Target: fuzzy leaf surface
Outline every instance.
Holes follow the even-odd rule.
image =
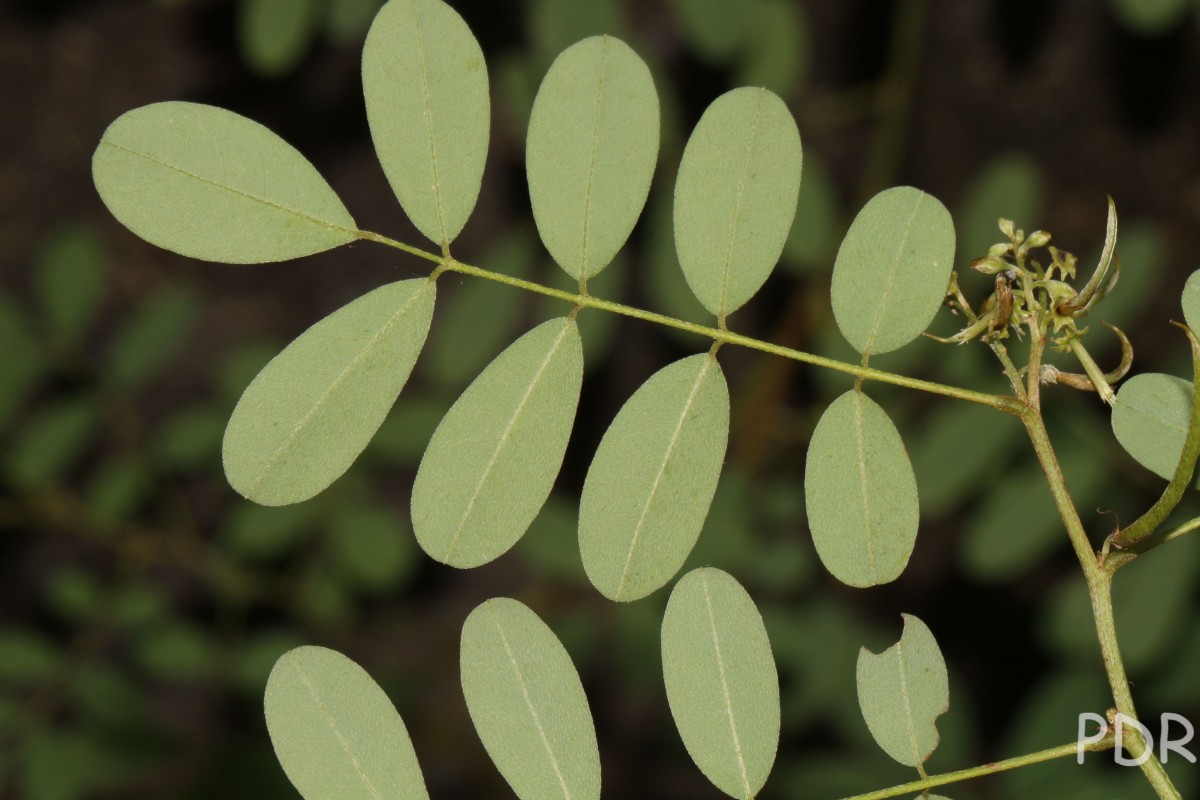
[[[676,251],[689,286],[710,312],[721,317],[739,309],[762,287],[779,258],[791,229],[800,186],[802,147],[796,123],[781,98],[764,88],[736,88],[716,99],[703,114],[685,148],[675,184],[674,224]]]
[[[541,238],[557,263],[573,278],[590,278],[608,265],[625,243],[645,205],[659,145],[659,104],[653,81],[645,63],[622,40],[609,36],[593,36],[574,44],[557,57],[543,81],[534,102],[528,133],[526,166],[533,212]]]
[[[488,148],[490,125],[489,83],[484,58],[477,40],[458,13],[441,0],[390,0],[374,19],[364,46],[362,68],[367,117],[378,158],[401,206],[421,233],[437,244],[447,246],[461,231],[476,204]]]
[[[582,343],[575,320],[557,317],[532,329],[496,357],[459,397],[437,428],[422,459],[414,484],[411,504],[414,529],[419,545],[435,560],[461,568],[477,567],[502,555],[521,538],[548,497],[561,465],[578,405],[583,371]]]
[[[860,391],[849,390],[838,398],[825,410],[811,438],[806,462],[805,493],[812,537],[821,561],[835,577],[851,586],[864,587],[891,582],[901,574],[911,555],[917,535],[919,511],[916,481],[908,454],[892,421],[880,406]]]
[[[926,330],[942,303],[950,279],[955,251],[955,232],[949,213],[936,198],[912,187],[898,187],[883,191],[870,200],[856,216],[840,247],[835,263],[831,289],[833,310],[839,329],[857,351],[864,354],[887,353],[906,344]]]
[[[422,278],[388,284],[355,300],[312,326],[266,365],[246,389],[233,412],[223,439],[223,462],[230,485],[247,498],[264,505],[284,505],[308,499],[324,489],[348,469],[379,428],[411,372],[429,331],[436,291],[433,282]]]
[[[509,598],[494,598],[481,604],[469,615],[463,627],[460,659],[462,687],[471,719],[490,757],[520,800],[595,800],[600,797],[600,759],[592,716],[580,678],[565,648],[549,627],[528,606]]]
[[[428,796],[413,747],[403,721],[384,692],[361,667],[341,654],[323,647],[303,646],[285,653],[276,663],[267,682],[264,705],[268,730],[278,759],[290,781],[305,800],[427,800]]]
[[[903,615],[905,625],[900,641],[880,654],[874,654],[864,648],[860,651],[857,668],[857,680],[859,704],[868,727],[876,740],[888,755],[902,764],[915,767],[923,763],[937,747],[940,737],[934,722],[949,709],[949,685],[945,661],[931,631],[922,621],[912,615]]]
[[[779,739],[781,714],[778,676],[763,618],[747,592],[731,575],[715,568],[702,568],[691,571],[675,584],[662,623],[662,653],[665,684],[672,715],[691,758],[717,788],[735,798],[753,798],[764,785],[774,763]]]
[[[579,537],[581,554],[588,577],[601,593],[613,600],[630,601],[646,596],[668,582],[684,563],[700,533],[715,492],[728,441],[729,397],[726,381],[717,360],[708,354],[698,354],[670,364],[649,378],[625,404],[602,439],[587,475],[580,503]]]
[[[136,235],[159,247],[202,260],[238,264],[281,261],[325,251],[354,240],[357,227],[344,205],[309,161],[285,141],[260,124],[225,109],[194,103],[172,101],[152,104],[125,112],[107,128],[92,158],[93,179],[102,200],[113,215]]]

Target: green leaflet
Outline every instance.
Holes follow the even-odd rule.
[[[436,292],[432,280],[412,279],[383,286],[339,309],[304,332],[266,366],[243,393],[229,421],[223,441],[223,462],[229,484],[246,498],[265,505],[283,505],[308,499],[326,488],[349,468],[379,427],[407,379],[428,333]]]
[[[1134,376],[1123,384],[1118,392],[1111,419],[1113,431],[1119,443],[1138,463],[1167,480],[1171,478],[1179,462],[1185,440],[1193,386],[1188,382],[1176,377],[1159,373],[1148,373]],[[1200,478],[1193,484],[1200,487]]]
[[[94,185],[109,211],[132,232],[154,245],[188,256],[211,261],[242,264],[280,261],[321,252],[352,241],[357,231],[354,220],[328,184],[299,152],[260,124],[221,108],[186,102],[163,102],[140,107],[123,114],[107,128],[94,154],[92,164]]]
[[[561,465],[578,403],[583,371],[582,344],[575,321],[566,317],[549,320],[525,334],[492,361],[451,407],[436,430],[423,457],[413,487],[411,506],[415,534],[423,550],[435,560],[461,568],[475,567],[499,557],[521,538],[548,496]]]
[[[626,402],[605,434],[588,471],[580,501],[579,534],[581,556],[588,577],[600,592],[612,600],[631,601],[645,596],[668,582],[684,563],[703,527],[718,482],[728,440],[729,400],[727,384],[717,360],[709,354],[698,354],[670,364],[650,377]]]
[[[253,71],[264,77],[272,78],[282,76],[297,66],[316,37],[324,9],[322,0],[242,0],[238,6],[238,43],[243,58]]]
[[[937,747],[940,738],[934,721],[949,709],[948,675],[941,651],[928,627],[917,617],[905,614],[903,634],[899,642],[880,654],[873,654],[863,647],[858,656],[857,683],[860,708],[870,731],[883,750],[901,764],[916,767],[923,763]]]
[[[43,247],[36,262],[32,282],[49,334],[57,341],[75,344],[90,328],[103,301],[107,282],[106,255],[102,241],[92,229],[80,224],[61,228]]]
[[[278,759],[290,781],[305,800],[379,800],[383,798],[428,798],[421,771],[405,725],[385,693],[360,666],[336,651],[306,645],[285,653],[276,663],[267,682],[264,705],[268,730]]]
[[[851,390],[838,397],[823,414],[811,438],[806,461],[805,492],[809,522],[816,550],[823,564],[837,578],[850,586],[865,587],[891,582],[904,570],[915,544],[919,514],[917,488],[912,466],[896,428],[882,408],[862,392]]]
[[[831,288],[833,310],[839,329],[854,348],[864,355],[885,353],[903,346],[922,333],[934,317],[943,300],[949,282],[955,250],[955,232],[949,213],[936,198],[912,187],[897,187],[881,192],[871,199],[855,218],[838,251]]]
[[[459,14],[441,0],[390,0],[376,17],[367,36],[363,54],[363,85],[368,121],[378,158],[402,207],[421,233],[446,248],[462,229],[476,203],[488,148],[490,109],[486,66],[479,44]]]
[[[579,676],[566,650],[550,628],[528,607],[511,598],[493,598],[479,605],[466,619],[462,630],[460,665],[463,693],[474,726],[490,757],[521,800],[553,799],[586,800],[599,798],[601,781],[599,754],[592,717]]]
[[[1186,323],[1194,332],[1200,331],[1200,269],[1190,275],[1185,285],[1181,300],[1182,309]]]
[[[573,278],[590,278],[608,265],[627,239],[643,209],[654,170],[659,142],[659,104],[653,81],[645,63],[622,41],[610,36],[595,36],[574,44],[557,57],[543,81],[534,102],[528,131],[526,167],[533,212],[541,238],[557,263]]]
[[[704,113],[687,143],[676,180],[674,215],[675,241],[679,260],[690,287],[709,311],[721,317],[730,314],[750,299],[765,282],[780,255],[792,225],[800,183],[802,151],[797,125],[782,100],[766,89],[742,88],[730,91],[715,100]]]
[[[1192,8],[1193,4],[1188,0],[1109,0],[1109,4],[1116,16],[1123,26],[1137,34],[1148,37],[1162,35],[1178,23]]]
[[[736,798],[752,799],[765,783],[775,760],[780,730],[780,700],[778,674],[763,620],[751,597],[731,575],[712,567],[690,571],[674,587],[662,622],[662,654],[665,685],[672,715],[690,756],[709,780],[725,793]]]

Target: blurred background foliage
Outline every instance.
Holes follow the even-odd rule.
[[[588,362],[580,414],[559,486],[524,540],[498,563],[464,573],[431,562],[415,547],[407,519],[408,489],[425,444],[447,406],[487,362],[526,327],[563,311],[561,304],[459,276],[443,276],[431,340],[397,406],[362,459],[324,495],[295,507],[261,508],[239,499],[224,483],[219,455],[223,425],[243,387],[279,348],[323,315],[379,283],[424,272],[424,266],[364,243],[282,266],[234,267],[201,264],[150,248],[114,223],[91,190],[88,159],[106,124],[129,107],[170,98],[216,103],[263,122],[299,148],[327,175],[364,227],[418,243],[373,159],[358,82],[358,49],[379,0],[15,0],[0,9],[0,210],[0,797],[37,799],[295,797],[272,755],[261,714],[261,691],[276,656],[301,642],[335,646],[364,665],[389,692],[407,722],[434,798],[507,796],[473,732],[457,683],[457,635],[468,610],[489,595],[518,596],[546,619],[578,662],[598,723],[608,797],[718,797],[691,764],[669,720],[657,653],[665,591],[627,606],[605,602],[585,581],[575,542],[576,501],[590,455],[622,401],[665,361],[707,346],[691,336],[589,311],[580,316]],[[805,141],[804,175],[796,224],[770,288],[731,320],[733,328],[783,344],[856,361],[833,325],[827,290],[836,246],[855,211],[877,189],[907,182],[939,196],[955,214],[959,269],[998,239],[997,216],[1047,231],[1086,262],[1100,251],[1106,192],[1121,211],[1121,285],[1097,313],[1131,333],[1138,369],[1187,374],[1183,343],[1167,324],[1200,250],[1200,8],[1193,0],[986,0],[745,0],[464,0],[456,3],[490,58],[495,122],[481,204],[455,250],[464,261],[570,288],[532,231],[521,156],[525,126],[539,79],[559,50],[593,32],[621,35],[651,64],[664,111],[662,155],[646,213],[620,260],[589,287],[596,294],[701,322],[708,320],[681,278],[669,226],[672,181],[686,135],[710,99],[736,84],[765,84],[790,103]],[[935,631],[950,664],[952,703],[930,771],[946,771],[1074,740],[1077,713],[1108,708],[1084,585],[1017,422],[980,409],[872,385],[907,440],[922,496],[922,532],[908,572],[891,586],[862,592],[838,585],[817,562],[804,521],[801,464],[820,409],[851,383],[849,378],[726,347],[734,414],[728,466],[690,566],[719,565],[743,580],[763,610],[780,668],[785,736],[763,799],[839,797],[915,778],[876,748],[856,707],[853,671],[860,646],[878,650],[898,638],[901,611],[920,615]],[[1200,723],[1200,536],[1142,558],[1117,578],[1118,628],[1144,717],[1172,710]],[[1096,540],[1149,504],[1163,484],[1119,450],[1096,398],[1050,387],[1046,412],[1072,491]],[[954,798],[1151,797],[1140,775],[1093,759],[1085,768],[1061,761],[954,788]],[[1004,381],[986,348],[920,342],[876,360],[880,368],[1002,392]],[[1185,797],[1200,791],[1200,768],[1174,758],[1169,767]],[[1117,359],[1116,340],[1097,325],[1088,345],[1103,364]],[[985,280],[963,275],[969,298],[983,300]],[[947,311],[933,326],[942,335],[958,327]],[[1200,513],[1192,498],[1178,516]]]

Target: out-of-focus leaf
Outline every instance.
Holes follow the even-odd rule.
[[[382,463],[416,467],[446,409],[444,403],[421,395],[407,396],[402,394],[364,453],[364,457],[370,457]]]
[[[724,0],[673,0],[672,4],[682,33],[688,45],[698,56],[712,63],[722,63],[732,58],[747,37],[749,25],[745,9],[741,4],[728,2]]]
[[[497,109],[497,121],[505,128],[511,132],[515,140],[520,141],[524,139],[541,72],[534,65],[534,60],[523,51],[504,53],[494,60],[492,65],[493,87]],[[554,0],[549,0],[552,4],[561,5]]]
[[[562,51],[587,37],[600,35],[623,36],[622,0],[587,0],[583,2],[564,2],[560,0],[533,0],[525,15],[527,35],[537,55],[539,71]]]
[[[46,405],[23,429],[6,456],[6,466],[11,480],[19,486],[30,487],[42,485],[59,479],[74,466],[90,446],[96,434],[98,419],[96,406],[89,397],[77,397],[62,399]]]
[[[545,798],[573,798],[597,800],[600,795],[600,760],[592,717],[579,676],[565,649],[547,625],[525,605],[508,598],[492,598],[474,609],[463,625],[460,660],[463,693],[474,726],[490,757],[519,798],[530,800]]]
[[[355,504],[342,509],[332,521],[328,535],[330,549],[337,565],[353,586],[369,591],[377,592],[397,586],[413,569],[415,550],[408,523],[385,506]]]
[[[300,153],[262,125],[224,109],[192,103],[164,102],[141,107],[122,114],[105,132],[92,159],[93,180],[103,201],[113,215],[136,235],[157,246],[198,259],[229,263],[255,263],[286,260],[331,249],[355,239],[356,224],[330,186]]]
[[[747,86],[762,86],[784,97],[789,97],[795,89],[806,81],[810,57],[809,26],[804,6],[787,0],[755,0],[742,6],[746,28],[736,70],[737,84]]]
[[[117,625],[126,630],[138,634],[165,621],[169,613],[168,604],[159,588],[143,583],[129,583],[117,590],[113,600],[112,616]]]
[[[581,343],[575,320],[560,317],[534,328],[501,353],[455,402],[435,432],[419,468],[412,491],[412,518],[418,543],[433,559],[462,568],[475,567],[499,557],[520,539],[547,499],[562,462],[578,403],[583,367]]]
[[[403,722],[385,693],[360,666],[339,653],[324,648],[307,646],[284,653],[272,670],[266,688],[264,704],[268,730],[278,759],[289,779],[305,800],[374,800],[386,796],[427,800],[428,796],[413,746]]]
[[[122,728],[134,723],[143,712],[144,699],[142,688],[129,674],[128,670],[110,663],[90,662],[81,666],[71,681],[70,692],[76,706],[87,721],[112,728]]]
[[[46,605],[60,617],[73,622],[79,622],[87,619],[95,614],[101,601],[104,591],[93,572],[79,565],[68,564],[54,569],[44,584],[44,598]]]
[[[643,270],[643,284],[651,302],[651,309],[685,321],[703,325],[711,324],[711,316],[692,292],[680,267],[675,248],[673,233],[673,199],[671,195],[660,190],[657,194],[652,193],[648,211],[648,241],[645,248],[647,262]],[[663,328],[665,332],[678,337],[681,343],[693,349],[704,341],[696,335],[672,328]]]
[[[812,435],[807,456],[805,475],[805,495],[814,544],[823,564],[837,579],[852,586],[865,587],[893,581],[904,569],[915,545],[919,516],[917,486],[910,461],[896,428],[882,408],[860,391],[852,390],[842,395],[825,411]]]
[[[765,89],[739,88],[720,96],[707,108],[690,137],[681,161],[675,187],[674,224],[676,249],[689,286],[709,311],[721,317],[736,311],[760,289],[779,258],[792,225],[800,183],[802,148],[796,124],[782,99]]]
[[[318,627],[337,629],[344,628],[352,617],[354,610],[352,600],[342,582],[321,562],[309,566],[300,577],[297,592],[296,603],[299,616],[309,624]]]
[[[325,22],[326,33],[331,40],[339,44],[348,44],[355,43],[363,38],[367,32],[373,19],[383,4],[383,0],[331,0]]]
[[[488,148],[490,107],[486,65],[477,40],[457,12],[441,0],[389,0],[373,21],[363,50],[363,85],[367,115],[377,155],[393,190],[410,219],[426,237],[445,248],[458,235],[476,204]]]
[[[234,686],[248,695],[257,697],[263,692],[273,668],[282,656],[302,644],[300,636],[293,631],[275,628],[263,631],[256,632],[245,640],[233,651],[230,666],[230,679]]]
[[[322,491],[348,469],[378,429],[407,380],[428,334],[436,293],[433,282],[422,278],[388,284],[355,300],[309,328],[265,367],[243,394],[230,419],[223,442],[223,461],[228,482],[242,495],[263,505],[282,505],[303,501]]]
[[[983,256],[991,245],[1005,239],[998,228],[998,220],[1002,218],[1014,221],[1018,227],[1031,231],[1041,223],[1045,204],[1045,181],[1039,166],[1030,156],[1018,151],[996,156],[983,165],[973,179],[962,202],[957,216],[959,233],[958,261],[965,262]]]
[[[460,284],[449,288],[440,304],[439,318],[433,327],[423,363],[424,371],[441,387],[458,392],[499,352],[504,341],[508,341],[525,307],[522,297],[512,287],[465,276]],[[531,235],[524,230],[518,230],[482,255],[478,262],[492,270],[514,278],[529,278],[535,259],[535,244]],[[443,275],[438,282],[443,285],[453,276]]]
[[[225,517],[225,522],[220,532],[222,548],[229,556],[252,563],[260,563],[280,558],[295,547],[313,531],[313,508],[309,505],[295,505],[283,507],[269,507],[243,502],[235,505]]]
[[[53,338],[73,344],[87,331],[104,299],[106,284],[106,253],[102,242],[96,232],[86,226],[75,225],[59,229],[44,245],[35,264],[33,278],[33,288],[38,298],[47,329]]]
[[[526,167],[534,217],[543,242],[557,263],[575,279],[589,279],[608,265],[624,244],[643,209],[654,170],[659,144],[659,110],[655,87],[645,63],[623,41],[607,35],[582,40],[559,55],[539,88],[528,129]]]
[[[185,471],[198,469],[219,464],[222,438],[226,420],[220,411],[210,406],[194,406],[177,412],[167,418],[156,434],[154,447],[159,458],[167,465],[175,469]]]
[[[119,391],[129,391],[139,387],[162,371],[182,343],[198,314],[198,300],[190,290],[180,286],[158,290],[148,296],[123,323],[110,342],[105,380]]]
[[[46,368],[42,345],[33,335],[25,315],[19,306],[7,295],[0,293],[0,351],[5,354],[0,360],[0,430],[6,427],[10,421],[20,410],[23,403],[43,374]]]
[[[0,683],[21,686],[31,686],[52,679],[63,658],[59,647],[43,633],[7,625],[0,633]]]
[[[1116,251],[1121,267],[1119,283],[1092,312],[1092,316],[1122,327],[1137,320],[1149,301],[1157,295],[1164,276],[1167,245],[1164,233],[1158,225],[1143,221],[1123,222]],[[1092,349],[1094,340],[1098,347],[1091,352],[1098,357],[1106,336],[1110,337],[1107,349],[1118,350],[1119,341],[1105,330],[1089,338],[1087,344]],[[1187,307],[1183,310],[1187,319]],[[1195,318],[1200,321],[1200,313]]]
[[[320,25],[323,0],[242,0],[238,5],[238,43],[243,59],[253,71],[263,77],[276,78],[293,70],[300,62],[314,41]]]
[[[102,523],[114,524],[132,517],[149,495],[153,485],[152,476],[145,463],[135,458],[115,458],[99,464],[89,477],[84,496],[86,505],[94,518]]]
[[[813,153],[805,157],[803,180],[799,192],[795,217],[790,233],[783,248],[781,265],[795,273],[802,273],[830,270],[842,232],[840,205],[834,180],[821,161]]]
[[[736,798],[753,798],[765,784],[774,762],[780,734],[779,682],[770,642],[761,616],[752,599],[731,575],[715,568],[692,570],[673,589],[662,623],[662,658],[665,684],[672,715],[690,756],[707,778],[722,791]]]
[[[190,683],[207,679],[212,676],[218,657],[215,644],[204,629],[189,622],[177,621],[147,630],[136,644],[135,657],[143,669],[153,676],[172,683]]]
[[[1163,35],[1178,24],[1192,8],[1192,4],[1187,0],[1109,0],[1109,4],[1118,20],[1130,31],[1141,36],[1150,37]]]
[[[720,366],[712,355],[700,354],[675,362],[656,373],[627,401],[605,434],[589,469],[580,501],[580,549],[585,569],[594,586],[605,596],[618,601],[638,600],[668,582],[683,564],[701,530],[719,478],[728,438],[729,392]]]
[[[531,525],[517,548],[524,558],[544,577],[552,577],[574,584],[582,584],[586,579],[582,567],[578,542],[577,512],[574,502],[568,502],[556,494],[551,496]]]
[[[913,187],[896,187],[877,194],[857,215],[838,250],[831,287],[834,314],[841,332],[859,353],[872,355],[900,348],[925,331],[942,304],[953,267],[955,234],[950,215],[937,199]]]
[[[1124,383],[1118,392],[1112,415],[1112,429],[1119,443],[1136,461],[1162,478],[1169,480],[1175,470],[1182,452],[1191,402],[1192,388],[1190,383],[1173,376],[1157,373],[1148,373],[1135,376]],[[1200,477],[1194,482],[1200,486]]]
[[[71,730],[47,729],[39,732],[26,744],[22,760],[21,795],[28,800],[84,800],[104,791],[126,772],[128,764],[119,752],[102,739],[79,731]]]
[[[1009,456],[1021,440],[1021,432],[1015,423],[1009,424],[992,409],[971,403],[957,403],[936,411],[928,416],[925,428],[912,438],[911,456],[914,472],[920,478],[922,514],[935,517],[949,510],[956,504],[976,494],[986,479],[999,476],[1010,460]]]
[[[254,378],[284,347],[284,343],[269,341],[252,340],[236,346],[224,357],[219,366],[217,378],[217,385],[221,398],[229,402],[231,406],[237,401]]]
[[[864,647],[860,653],[857,671],[859,703],[868,727],[878,743],[893,758],[904,765],[917,767],[930,757],[940,740],[935,721],[949,709],[949,685],[945,662],[935,639],[926,625],[913,615],[903,615],[905,624],[902,637],[897,644],[880,654],[872,654]]]
[[[997,582],[1013,578],[1028,570],[1056,549],[1068,546],[1068,541],[1052,497],[1047,487],[1045,475],[1037,464],[1032,462],[1020,468],[1006,468],[990,481],[989,491],[982,498],[964,529],[961,544],[961,562],[966,572],[981,582]],[[1094,500],[1104,489],[1107,476],[1105,465],[1090,453],[1073,450],[1063,450],[1060,460],[1073,498],[1080,510],[1091,510],[1095,504]]]

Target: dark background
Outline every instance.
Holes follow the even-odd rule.
[[[247,510],[221,478],[218,423],[263,359],[324,315],[378,284],[426,272],[426,264],[365,243],[285,264],[242,267],[199,263],[151,247],[124,230],[104,209],[91,184],[89,158],[106,126],[127,109],[168,98],[216,104],[261,121],[313,160],[363,227],[421,246],[373,159],[358,76],[361,34],[336,41],[321,31],[287,65],[264,69],[239,35],[239,4],[223,0],[70,2],[15,1],[0,8],[0,268],[4,301],[33,333],[1,342],[0,360],[34,348],[38,365],[0,422],[0,783],[9,797],[294,797],[273,757],[261,713],[261,688],[274,657],[296,643],[326,644],[358,660],[388,691],[407,723],[433,797],[510,796],[472,731],[455,675],[460,624],[474,604],[500,593],[520,598],[550,622],[579,664],[600,732],[606,797],[719,797],[687,760],[664,703],[656,637],[665,591],[632,606],[609,605],[586,583],[571,544],[574,508],[591,453],[622,402],[653,370],[707,345],[630,320],[594,321],[580,415],[555,496],[525,543],[495,563],[465,574],[436,564],[415,549],[406,519],[409,486],[424,440],[447,406],[488,358],[537,320],[565,311],[499,286],[478,298],[502,323],[438,328],[471,279],[443,279],[431,346],[446,363],[419,367],[380,443],[328,493],[293,512]],[[857,209],[880,188],[910,183],[940,198],[960,226],[959,270],[992,240],[974,233],[1004,212],[1028,229],[1045,228],[1089,270],[1102,239],[1105,194],[1115,198],[1123,230],[1123,285],[1132,286],[1120,322],[1135,342],[1135,369],[1187,375],[1180,336],[1165,322],[1181,318],[1179,295],[1200,251],[1200,6],[1142,28],[1096,0],[880,1],[803,2],[795,81],[783,94],[801,127],[807,177],[818,161],[832,180],[816,202],[830,222],[730,324],[739,332],[854,359],[832,327],[827,288],[837,241]],[[764,611],[780,667],[785,709],[781,752],[763,797],[837,797],[915,778],[877,752],[854,705],[853,662],[860,645],[879,651],[899,636],[899,612],[919,614],[934,630],[950,663],[952,708],[929,771],[948,771],[1074,740],[1076,713],[1106,708],[1100,661],[1066,538],[1046,516],[1047,498],[1009,420],[966,419],[950,445],[929,441],[952,404],[885,389],[869,389],[891,412],[915,457],[922,493],[964,469],[972,478],[925,510],[913,563],[897,583],[863,592],[840,586],[818,564],[803,522],[802,473],[806,442],[823,406],[850,382],[726,347],[721,354],[734,397],[728,471],[692,564],[719,563],[744,581]],[[552,53],[571,42],[537,27],[547,4],[453,1],[479,39],[492,67],[493,141],[479,206],[454,249],[461,260],[499,268],[495,244],[532,233],[521,158],[527,102]],[[1200,552],[1184,541],[1121,574],[1122,634],[1137,640],[1129,663],[1144,717],[1171,710],[1200,722],[1200,624],[1195,615]],[[670,1],[618,3],[619,34],[652,65],[668,117],[652,201],[669,190],[685,135],[711,100],[736,84],[755,37],[731,53],[707,48]],[[1116,447],[1100,402],[1056,387],[1047,391],[1050,421],[1086,524],[1098,544],[1117,518],[1131,521],[1163,485]],[[1135,774],[1055,765],[952,789],[955,798],[1150,796]],[[87,335],[62,343],[39,334],[38,272],[63,257],[85,260],[103,279]],[[665,235],[649,212],[597,294],[653,309],[688,300],[653,284]],[[894,368],[965,385],[1002,389],[984,347],[950,349],[922,341]],[[364,553],[380,546],[399,567],[373,576],[336,539],[364,525]],[[200,420],[189,459],[160,448],[186,411]],[[129,381],[111,379],[123,342],[151,365]],[[538,246],[519,262],[542,281],[565,281]],[[1003,187],[1015,161],[1033,190],[985,190],[989,174]],[[1011,515],[1012,548],[981,527],[995,515]],[[165,321],[131,333],[128,322],[156,302]],[[1096,325],[1094,352],[1103,365],[1116,357],[1108,333]],[[1185,797],[1200,785],[1197,767],[1175,760]],[[80,405],[89,424],[53,424],[66,402]],[[103,490],[123,468],[134,490]],[[38,454],[58,448],[66,454],[38,467]],[[934,327],[948,334],[956,321],[944,313]]]

